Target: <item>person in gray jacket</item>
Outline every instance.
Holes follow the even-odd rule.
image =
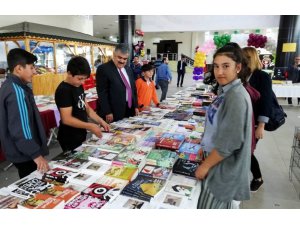
[[[7,78],[0,88],[0,122],[1,126],[0,133],[1,144],[7,160],[13,163],[16,167],[18,169],[19,177],[22,178],[37,170],[43,173],[49,170],[49,166],[47,160],[43,157],[49,153],[46,142],[47,141],[45,132],[37,106],[36,106],[32,90],[26,85],[32,81],[32,76],[36,73],[34,64],[37,60],[37,57],[30,53],[20,48],[16,48],[9,51],[7,58],[8,67],[11,73],[7,75]]]
[[[201,191],[198,202],[198,208],[234,208],[236,201],[248,200],[250,196],[249,178],[252,129],[252,106],[249,94],[248,94],[241,81],[238,77],[244,76],[248,73],[247,66],[243,66],[245,62],[241,48],[235,43],[229,43],[217,50],[213,58],[214,74],[219,86],[219,91],[218,96],[210,106],[206,114],[205,130],[201,144],[202,150],[209,155],[198,168],[195,173],[196,178],[203,180]]]

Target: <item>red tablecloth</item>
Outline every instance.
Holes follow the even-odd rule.
[[[95,99],[93,100],[88,102],[89,106],[95,111],[97,106],[97,99]]]
[[[48,137],[50,133],[50,129],[53,128],[57,127],[56,121],[55,117],[54,112],[53,110],[47,110],[40,112],[41,119],[45,129],[46,134]]]

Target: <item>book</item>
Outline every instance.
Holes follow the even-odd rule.
[[[97,183],[94,183],[89,186],[89,187],[82,191],[82,194],[86,194],[99,199],[107,201],[107,202],[112,201],[119,195],[121,190],[119,188],[113,187],[110,186]]]
[[[116,153],[114,153],[98,149],[94,151],[88,158],[90,160],[96,162],[108,164],[111,164],[115,157],[117,157],[118,154]]]
[[[172,168],[175,162],[178,157],[176,152],[174,152],[167,150],[159,150],[153,149],[148,155],[146,159],[146,164],[159,166],[163,167]]]
[[[120,166],[116,165],[112,165],[110,169],[105,173],[106,176],[110,176],[113,177],[130,181],[133,179],[134,179],[138,172],[137,168],[129,167]]]
[[[80,171],[87,174],[96,175],[102,175],[108,170],[110,166],[108,164],[96,162],[90,161],[86,164],[86,166]]]
[[[79,194],[79,192],[75,190],[68,188],[67,188],[60,186],[55,186],[48,188],[40,193],[43,195],[48,196],[48,198],[51,197],[57,198],[62,200],[66,202],[67,202],[72,199]]]
[[[21,180],[20,182],[16,182],[9,186],[14,189],[11,191],[11,195],[22,198],[26,198],[24,199],[31,197],[35,194],[41,192],[50,187],[53,186],[53,185],[46,182],[41,179],[37,178],[28,178],[30,179]]]
[[[89,160],[78,158],[76,157],[76,153],[75,155],[74,153],[69,151],[70,152],[64,152],[52,159],[51,163],[53,166],[54,167],[59,167],[68,170],[72,171],[77,172],[83,168],[88,161]]]
[[[200,164],[199,162],[188,160],[180,158],[178,158],[173,167],[172,172],[174,173],[183,175],[191,177],[195,177],[195,172],[198,167]]]
[[[96,181],[100,176],[101,175],[93,175],[80,172],[73,175],[73,176],[68,178],[68,181],[73,184],[79,185],[88,186]]]
[[[185,135],[173,133],[163,133],[156,144],[156,148],[162,148],[174,150],[178,150],[183,142],[184,142],[185,136]]]
[[[96,183],[102,184],[108,186],[115,188],[117,188],[121,190],[122,189],[130,182],[127,180],[125,180],[113,177],[107,176],[103,175],[105,176],[101,176],[98,180],[97,178]]]
[[[171,169],[169,168],[157,166],[149,165],[145,165],[142,170],[141,169],[140,175],[147,176],[154,178],[158,178],[166,180],[169,176],[171,173]]]
[[[169,192],[173,194],[185,196],[185,197],[190,198],[192,195],[195,188],[195,186],[188,185],[181,182],[176,182],[168,181],[165,188],[165,192]]]
[[[188,142],[184,142],[181,146],[178,151],[179,153],[179,158],[185,159],[193,161],[200,161],[202,157],[200,154],[198,154],[201,148],[201,145],[197,144],[190,143]]]
[[[76,173],[69,170],[64,169],[56,167],[56,168],[51,169],[45,173],[44,174],[42,179],[45,180],[49,180],[56,181],[62,183],[66,183],[69,177],[73,176]]]
[[[84,194],[80,194],[72,200],[70,202],[66,203],[64,209],[99,209],[103,207],[107,202],[107,201],[92,197],[92,196]]]
[[[9,194],[9,189],[8,191],[6,187],[5,193],[1,192],[0,197],[0,209],[12,209],[17,208],[17,205],[22,199],[15,196],[13,196]]]
[[[157,178],[147,177],[149,176],[138,175],[134,180],[127,185],[125,187],[122,191],[121,194],[126,196],[133,197],[137,198],[141,200],[150,202],[153,197],[161,192],[166,182],[165,180]]]
[[[23,208],[32,209],[46,209],[63,208],[64,206],[64,201],[61,199],[42,194],[36,194],[36,195],[19,203],[18,206],[19,209],[25,209]]]

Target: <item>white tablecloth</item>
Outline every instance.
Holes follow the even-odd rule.
[[[300,97],[300,84],[286,85],[278,84],[274,84],[273,83],[272,88],[277,98],[278,97]]]

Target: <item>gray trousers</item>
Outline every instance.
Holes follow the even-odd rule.
[[[169,82],[166,80],[158,80],[158,84],[160,87],[162,92],[161,96],[160,101],[161,102],[166,99],[166,97],[168,89]]]

